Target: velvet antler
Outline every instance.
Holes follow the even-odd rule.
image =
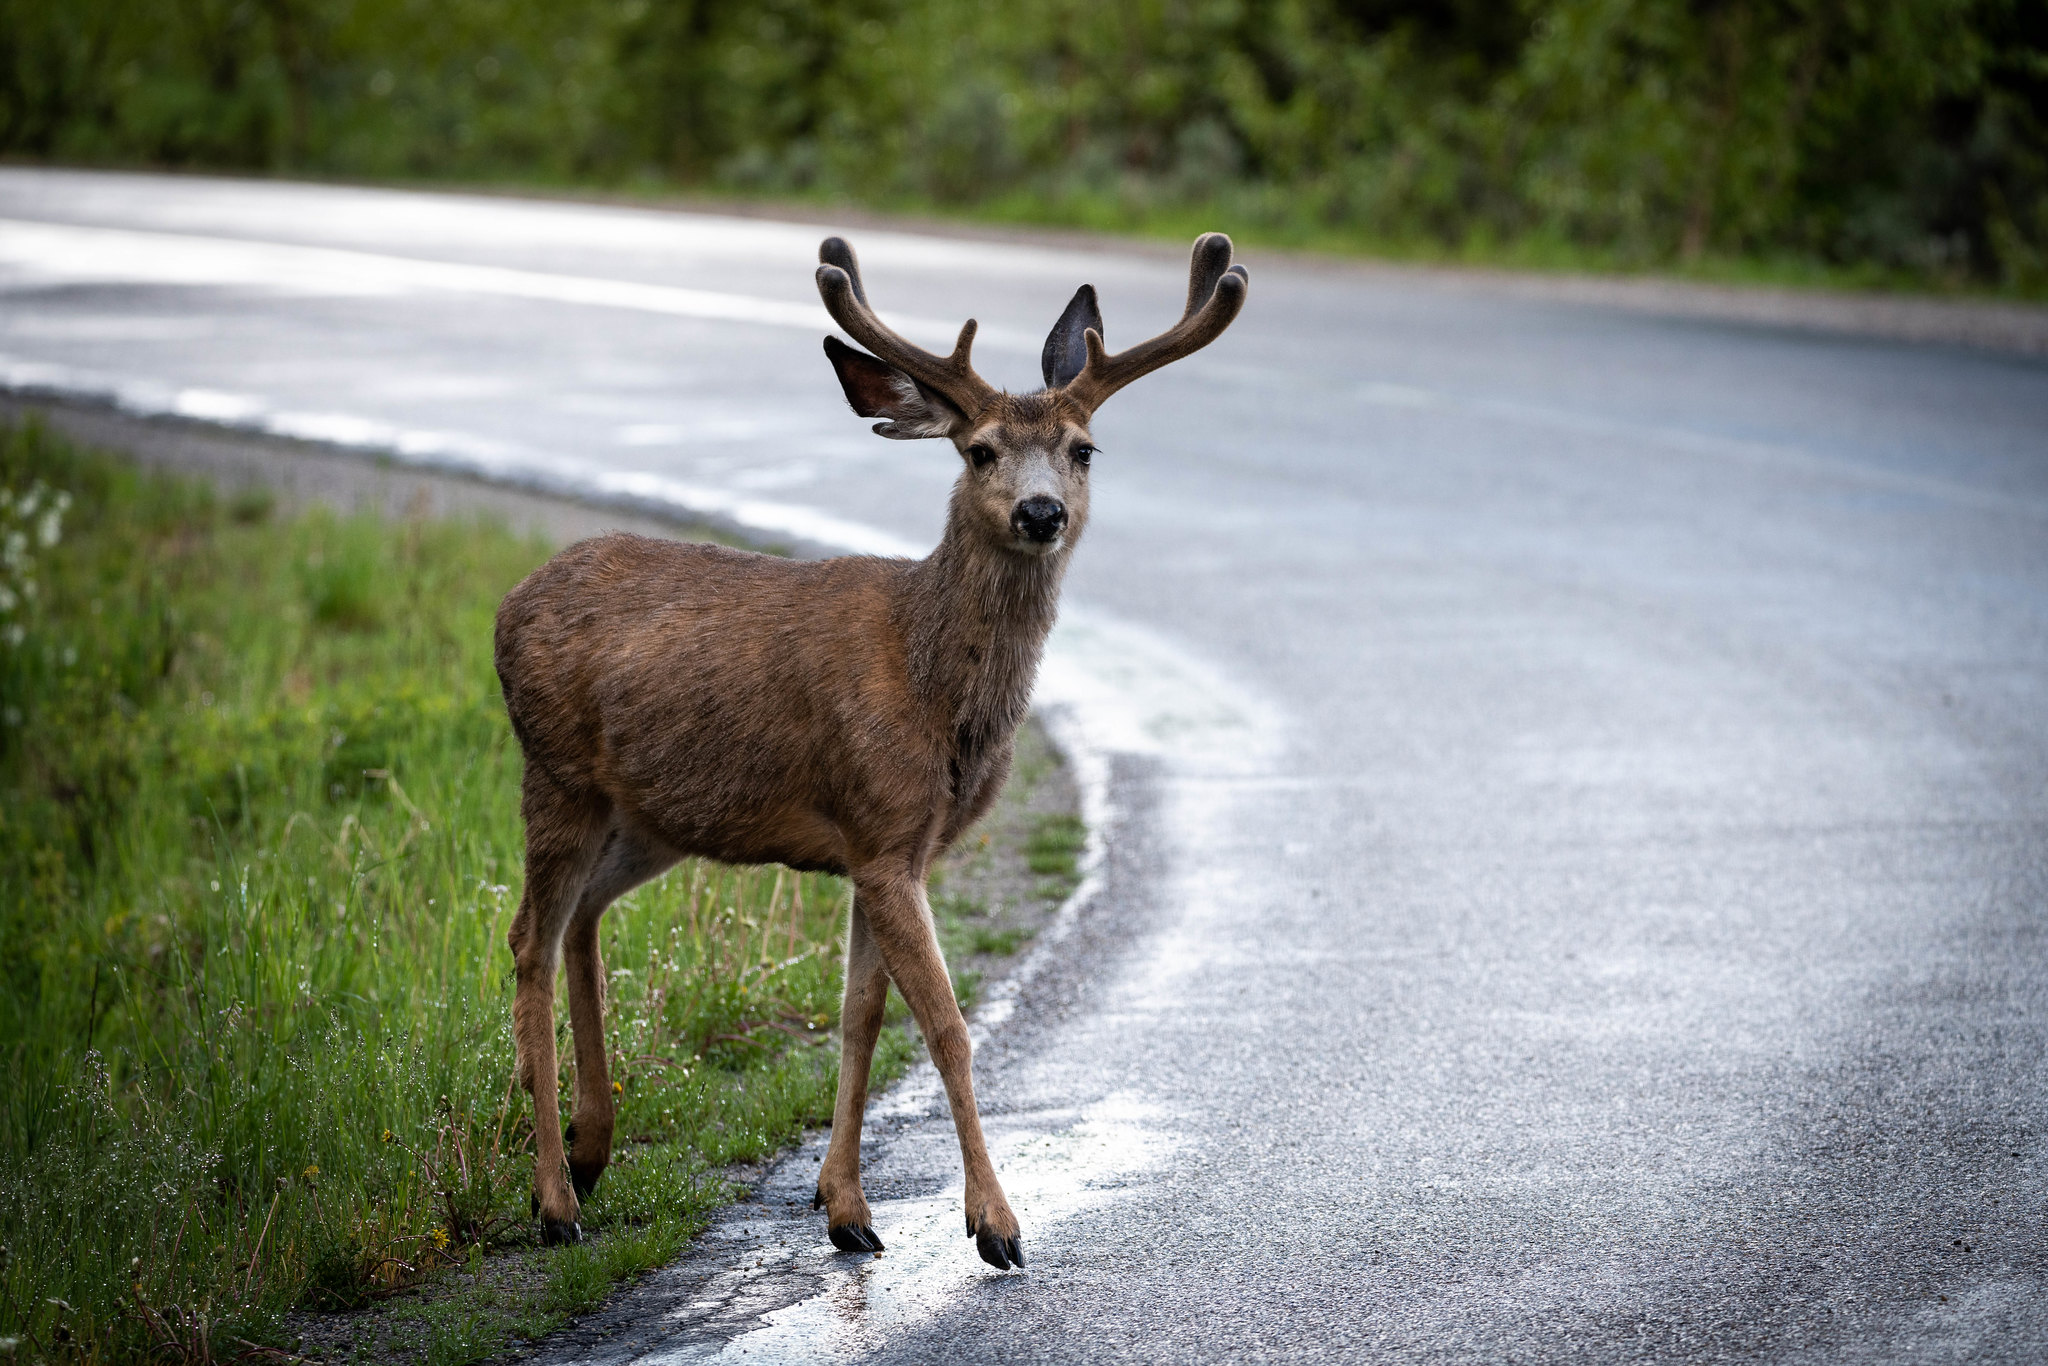
[[[1225,234],[1209,232],[1196,240],[1191,256],[1189,292],[1182,319],[1165,333],[1113,355],[1106,353],[1100,333],[1092,328],[1085,335],[1087,358],[1082,369],[1063,390],[1091,414],[1110,396],[1136,379],[1205,347],[1226,329],[1242,308],[1248,289],[1248,273],[1242,265],[1231,265],[1232,244]]]
[[[975,372],[969,358],[978,323],[971,318],[963,325],[951,356],[942,357],[917,346],[882,324],[869,305],[853,249],[842,238],[830,237],[821,244],[816,283],[826,308],[840,327],[877,357],[945,398],[970,417],[982,412],[997,391]]]

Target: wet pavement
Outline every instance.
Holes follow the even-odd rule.
[[[1099,845],[1085,892],[980,1017],[977,1080],[1031,1270],[994,1273],[960,1233],[957,1152],[928,1072],[878,1101],[867,1170],[884,1257],[835,1255],[805,1203],[818,1146],[794,1154],[686,1260],[542,1352],[549,1361],[817,1360],[2040,1360],[2048,1340],[2048,368],[2041,360],[1569,304],[1463,277],[1260,261],[1244,316],[1213,348],[1120,394],[1101,414],[1093,516],[1039,698],[1078,763]],[[915,550],[933,541],[955,464],[943,448],[877,440],[843,409],[822,356],[808,268],[820,228],[574,205],[0,169],[0,381],[558,487],[682,506],[792,543]],[[1178,311],[1184,267],[1152,253],[1053,249],[853,231],[875,301],[938,340],[970,312],[985,324],[985,374],[1018,387],[1034,378],[1037,341],[1081,279],[1098,285],[1113,347],[1165,326]]]

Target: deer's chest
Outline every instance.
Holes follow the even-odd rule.
[[[986,813],[994,803],[1008,775],[1012,752],[1012,734],[1007,733],[980,746],[963,746],[956,753],[952,764],[951,807],[943,822],[942,844],[949,845]]]

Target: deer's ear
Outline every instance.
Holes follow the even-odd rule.
[[[1046,339],[1041,358],[1042,372],[1047,388],[1063,387],[1080,373],[1086,362],[1085,332],[1093,329],[1099,337],[1105,334],[1093,285],[1083,284],[1077,291]]]
[[[872,429],[879,435],[898,440],[948,437],[966,420],[960,410],[940,395],[890,365],[828,336],[823,343],[850,406],[860,416],[886,418]]]

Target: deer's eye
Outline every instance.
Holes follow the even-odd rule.
[[[1084,443],[1075,447],[1071,453],[1071,459],[1079,466],[1086,467],[1090,464],[1093,456],[1098,449],[1090,444]]]
[[[969,446],[967,453],[976,468],[985,468],[997,460],[997,453],[990,447],[984,444],[977,443]]]

